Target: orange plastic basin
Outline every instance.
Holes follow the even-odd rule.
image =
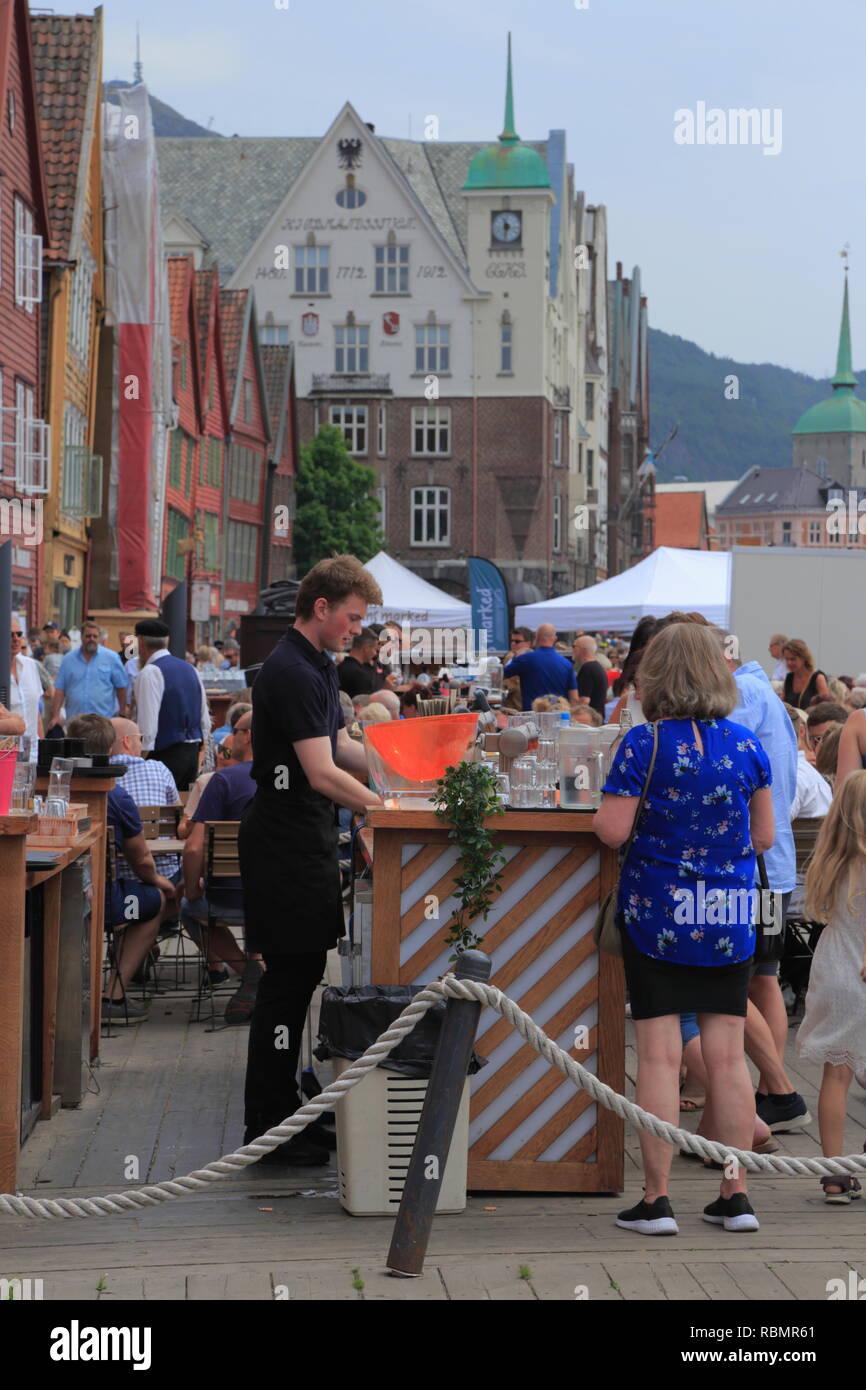
[[[455,765],[461,761],[474,740],[478,721],[478,714],[464,713],[366,725],[363,735],[387,769],[410,782],[428,782],[443,777],[448,766]]]

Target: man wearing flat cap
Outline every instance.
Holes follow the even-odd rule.
[[[136,624],[140,670],[135,682],[138,723],[142,737],[142,751],[147,756],[162,762],[170,769],[179,790],[187,790],[198,775],[199,755],[203,741],[210,729],[210,719],[205,689],[195,668],[190,664],[171,655],[168,649],[170,629],[160,619],[143,619]]]

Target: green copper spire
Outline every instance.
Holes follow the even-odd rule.
[[[462,188],[467,192],[491,189],[533,189],[550,188],[550,177],[544,160],[537,150],[528,145],[523,145],[514,127],[514,114],[511,49],[511,36],[510,31],[508,35],[506,93],[504,127],[497,144],[480,149],[470,162],[466,181]]]
[[[857,380],[853,374],[849,316],[847,265],[844,289],[842,318],[837,358],[836,371],[832,381],[834,391],[843,388],[852,389],[858,385]]]
[[[507,75],[504,125],[503,130],[499,137],[500,143],[511,145],[518,143],[519,139],[514,127],[511,45],[511,34],[509,30],[507,46]]]

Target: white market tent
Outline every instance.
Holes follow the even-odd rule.
[[[661,617],[674,610],[698,611],[709,621],[727,629],[729,619],[731,556],[729,552],[709,552],[660,546],[643,560],[624,572],[581,591],[532,604],[518,606],[515,610],[515,624],[534,628],[545,621],[554,624],[558,631],[614,631],[630,634],[644,616]]]
[[[383,605],[368,605],[366,622],[406,621],[413,625],[436,627],[470,627],[472,623],[471,606],[436,587],[397,562],[382,550],[364,566],[378,581],[383,594]]]

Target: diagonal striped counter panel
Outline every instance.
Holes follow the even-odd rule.
[[[516,1001],[565,1050],[621,1093],[624,1079],[624,992],[621,963],[597,951],[591,933],[599,904],[615,880],[615,855],[594,837],[591,812],[517,812],[487,822],[507,859],[487,923],[474,926],[493,962],[491,982]],[[576,1089],[532,1050],[498,1014],[485,1009],[480,1018],[476,1049],[488,1062],[471,1080],[469,1188],[477,1190],[617,1192],[623,1183],[623,1123]],[[457,848],[448,839],[448,829],[429,811],[388,810],[371,812],[368,822],[373,831],[373,917],[372,980],[377,984],[426,984],[451,968],[445,938],[455,906],[454,882],[460,871]]]

